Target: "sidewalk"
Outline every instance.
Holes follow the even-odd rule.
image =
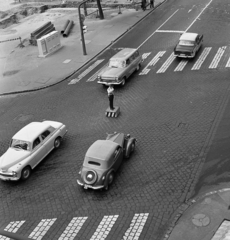
[[[0,94],[5,94],[16,93],[38,89],[53,85],[65,79],[79,69],[96,56],[133,26],[152,11],[148,9],[145,11],[140,10],[123,8],[121,10],[122,14],[118,14],[118,9],[105,10],[104,15],[105,19],[101,20],[95,17],[86,18],[84,23],[87,27],[88,32],[84,34],[86,46],[87,55],[83,55],[79,25],[78,12],[76,8],[53,8],[43,13],[32,15],[19,21],[21,22],[4,29],[0,29],[0,41],[22,37],[25,48],[19,48],[19,40],[15,41],[10,41],[0,44],[0,51],[1,55],[0,62]],[[46,22],[51,21],[59,32],[67,19],[73,20],[75,24],[69,36],[66,38],[61,37],[61,43],[63,47],[56,52],[44,58],[38,58],[38,47],[29,45],[30,33],[34,30],[42,25]],[[155,7],[159,6],[164,0],[155,0]],[[123,2],[127,5],[127,0],[119,0],[119,4]],[[9,1],[5,3],[5,8],[9,7]],[[15,6],[11,4],[13,8]]]
[[[168,232],[165,236],[164,240],[215,240],[230,240],[230,188],[226,188],[221,190],[213,191],[201,197],[196,200],[191,200],[190,204],[182,206],[181,210],[175,218],[176,223],[171,226]],[[177,222],[178,215],[181,215],[178,220]]]

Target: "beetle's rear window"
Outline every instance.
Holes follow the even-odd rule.
[[[100,166],[101,164],[97,162],[92,161],[88,161],[88,163],[93,165]]]

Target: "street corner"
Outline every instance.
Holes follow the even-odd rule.
[[[174,226],[171,226],[171,232],[166,234],[164,240],[182,240],[186,239],[190,240],[205,239],[209,240],[210,239],[214,240],[226,239],[220,237],[227,233],[230,229],[230,188],[223,189],[212,191],[200,196],[195,199],[191,200],[190,202],[184,209],[180,210],[176,217]]]

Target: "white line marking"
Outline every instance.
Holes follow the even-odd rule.
[[[109,216],[104,216],[102,220],[96,230],[93,235],[90,239],[91,240],[99,240],[106,239],[107,236],[111,230],[117,219],[119,215],[111,215]]]
[[[188,60],[183,60],[185,59],[181,60],[177,67],[176,67],[174,71],[182,71],[188,62]]]
[[[176,55],[175,57],[173,52],[162,66],[156,73],[161,73],[165,72],[170,65],[174,60],[176,57]]]
[[[188,30],[200,16],[204,11],[210,4],[213,0],[210,0],[210,1],[200,13],[199,15],[198,13],[198,15],[194,20],[185,31],[186,33]]]
[[[96,72],[94,72],[96,73],[92,75],[86,82],[91,82],[97,79],[97,77],[100,71],[104,68],[106,68],[104,67],[108,64],[106,64]]]
[[[158,32],[165,33],[163,32],[167,33],[169,32],[172,33],[183,33],[186,31],[181,31],[177,30],[179,31],[175,30],[156,30],[156,32]]]
[[[210,47],[206,47],[203,51],[202,53],[196,62],[193,66],[191,70],[196,70],[200,69],[201,66],[204,61],[208,55],[210,51],[212,48]]]
[[[133,239],[138,240],[140,236],[146,222],[148,217],[149,213],[141,213],[139,214],[135,214],[131,222],[130,226],[127,230],[122,238],[122,240],[126,240]]]
[[[147,68],[150,66],[154,66],[160,59],[164,54],[166,51],[161,51],[157,53],[157,54],[147,65],[141,72],[139,75],[147,75],[150,70],[150,69]]]
[[[42,219],[35,229],[33,231],[29,236],[29,238],[36,239],[40,240],[46,233],[56,220],[56,218],[52,218],[54,219]]]
[[[98,60],[95,62],[88,68],[83,72],[76,78],[71,80],[68,84],[68,85],[77,83],[78,82],[92,70],[97,66],[105,60],[103,59],[99,60]]]
[[[87,220],[88,217],[74,217],[70,222],[64,231],[58,239],[59,240],[65,240],[63,239],[73,240],[78,233],[81,228],[86,220]]]
[[[219,48],[216,54],[213,59],[213,60],[210,65],[209,68],[212,69],[216,68],[227,47],[228,46],[223,46]]]
[[[10,222],[5,228],[4,231],[16,233],[18,230],[22,225],[25,221],[14,221]],[[0,239],[3,240],[10,240],[10,238],[0,235]]]
[[[158,30],[172,17],[173,17],[176,12],[180,10],[178,9],[163,23],[161,23],[163,24],[159,26],[156,31],[155,31],[145,40],[139,45],[138,49],[148,41],[156,32]]]
[[[146,53],[142,54],[142,60],[145,61],[143,60],[147,59],[147,57],[152,53],[150,52],[148,53]]]
[[[227,63],[226,66],[226,67],[230,67],[230,58],[229,58]]]

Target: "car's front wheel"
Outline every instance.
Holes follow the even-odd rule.
[[[131,154],[134,152],[135,148],[135,141],[133,141],[130,147],[130,149],[126,157],[127,159],[130,158]]]
[[[107,184],[105,187],[105,190],[108,190],[109,189],[109,185],[111,185],[114,179],[114,172],[112,172],[108,175]]]
[[[57,137],[54,142],[54,148],[56,149],[60,147],[61,143],[61,137]]]
[[[138,64],[137,68],[136,66],[136,71],[140,71],[139,70],[141,66],[141,64]]]
[[[21,178],[22,180],[26,180],[30,177],[31,173],[31,168],[28,166],[24,168],[23,169],[21,173]]]
[[[121,85],[124,86],[126,82],[126,79],[124,77],[121,82]]]

